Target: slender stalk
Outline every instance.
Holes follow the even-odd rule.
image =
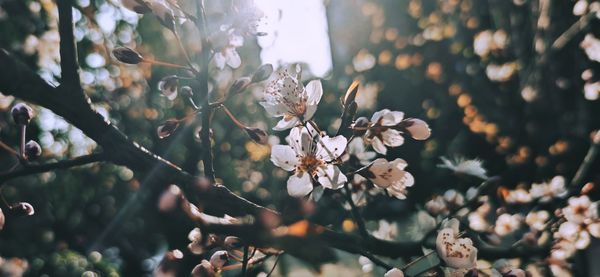
[[[245,277],[247,272],[248,260],[249,248],[246,244],[246,246],[244,246],[243,258],[242,263],[241,276],[244,277]]]
[[[1,148],[14,155],[18,157],[20,156],[18,152],[11,147],[4,143],[5,142],[0,141],[0,148]]]
[[[173,68],[184,69],[192,71],[194,71],[194,69],[187,66],[180,65],[166,62],[149,59],[144,58],[142,61],[143,62],[161,66]]]
[[[350,206],[355,221],[358,227],[360,235],[365,239],[369,237],[365,224],[352,198],[351,192],[348,186],[348,183],[344,183],[344,194],[346,197],[346,199]]]
[[[222,107],[223,110],[234,123],[238,127],[243,129],[247,127],[234,116],[228,108],[224,105]]]
[[[20,126],[20,147],[19,151],[20,157],[22,160],[26,160],[27,158],[25,154],[26,136],[26,130],[27,126],[23,124],[21,125]]]
[[[271,276],[275,269],[282,255],[278,255],[277,254],[276,259],[273,266],[267,275],[267,277]]]
[[[570,184],[572,190],[576,190],[583,185],[584,180],[590,170],[592,165],[596,159],[600,150],[600,131],[596,131],[596,133],[588,151],[585,156],[583,161],[577,171]]]

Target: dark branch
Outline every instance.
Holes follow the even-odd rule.
[[[104,161],[106,158],[104,154],[100,153],[95,153],[97,154],[92,154],[78,157],[70,160],[66,160],[43,164],[37,165],[30,165],[21,169],[5,173],[0,175],[0,187],[3,181],[4,182],[18,177],[30,175],[61,169],[66,169],[91,163]]]
[[[61,75],[62,79],[60,84],[65,84],[71,88],[80,88],[80,82],[78,70],[79,68],[78,64],[76,43],[75,41],[73,29],[72,0],[57,0],[59,19],[60,49]]]

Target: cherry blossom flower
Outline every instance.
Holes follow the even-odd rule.
[[[437,252],[440,257],[446,264],[448,266],[455,269],[471,269],[476,267],[477,255],[477,250],[473,245],[471,239],[467,238],[459,238],[459,221],[456,219],[452,219],[444,222],[443,227],[438,233],[436,241],[436,246]]]
[[[569,221],[578,224],[584,223],[589,224],[593,222],[598,220],[598,203],[592,203],[587,195],[582,196],[569,198],[568,202],[568,206],[562,209],[565,218]]]
[[[273,129],[276,130],[283,130],[291,128],[300,123],[312,119],[323,93],[322,86],[320,80],[314,80],[308,83],[305,88],[299,80],[299,76],[294,77],[286,71],[280,71],[277,78],[270,83],[265,90],[265,97],[264,101],[260,103],[271,116],[276,117],[283,117]]]
[[[573,243],[577,249],[586,249],[591,240],[591,236],[598,238],[600,237],[600,220],[598,216],[598,207],[597,203],[592,203],[588,196],[584,195],[579,197],[572,197],[568,200],[569,205],[561,210],[567,221],[560,225],[558,231],[554,234],[556,238],[564,239]]]
[[[404,138],[402,134],[407,133],[417,140],[425,140],[430,136],[431,132],[427,123],[419,119],[409,118],[404,120],[404,113],[397,111],[391,111],[387,109],[382,110],[374,113],[368,125],[365,135],[366,141],[370,143],[375,151],[384,155],[387,153],[387,146],[392,147],[398,147],[404,143]]]
[[[446,168],[458,174],[462,174],[474,176],[483,179],[488,179],[486,171],[481,160],[477,159],[471,159],[471,160],[460,157],[456,157],[451,160],[445,157],[441,157],[442,163],[437,166],[441,168]]]
[[[532,211],[528,213],[525,219],[526,224],[532,229],[538,231],[543,230],[546,225],[546,223],[550,217],[550,215],[547,211],[543,210],[539,210],[541,211]]]
[[[531,197],[535,198],[539,198],[539,202],[547,202],[555,198],[561,198],[567,195],[567,190],[565,184],[565,178],[562,176],[556,176],[549,181],[551,182],[546,182],[539,184],[535,183],[531,185],[530,191]]]
[[[356,158],[361,165],[367,165],[376,157],[376,153],[371,151],[367,151],[363,140],[358,137],[354,137],[348,144],[348,148],[345,155],[341,158],[345,161],[352,157]]]
[[[408,164],[403,160],[398,158],[390,162],[383,158],[378,158],[369,165],[367,178],[371,180],[375,186],[386,189],[391,195],[399,199],[406,199],[406,188],[414,185],[414,177],[408,172],[404,170]]]
[[[201,244],[202,238],[202,234],[199,228],[193,228],[188,235],[188,240],[189,238],[190,242],[188,245],[188,249],[189,249],[191,253],[198,255],[204,253],[204,248]]]
[[[513,232],[520,228],[521,223],[522,219],[521,215],[517,214],[512,215],[505,213],[499,216],[496,221],[494,229],[495,233],[500,236],[504,236]]]
[[[595,37],[591,34],[587,34],[584,39],[580,44],[580,46],[585,52],[589,59],[598,62],[600,62],[600,40]]]
[[[574,244],[571,242],[567,240],[563,239],[559,239],[552,247],[551,253],[550,257],[553,259],[560,260],[560,261],[565,260],[573,256],[577,250]]]
[[[520,187],[514,190],[510,190],[507,195],[506,195],[504,200],[508,203],[513,204],[523,204],[531,202],[533,198],[532,197],[529,191],[528,191],[523,188]]]
[[[292,129],[288,138],[287,138],[289,145],[276,145],[272,147],[271,160],[275,165],[287,171],[295,171],[294,175],[290,176],[287,182],[287,188],[289,195],[296,197],[302,197],[310,193],[313,189],[313,180],[316,178],[319,183],[324,187],[330,189],[339,189],[347,181],[346,177],[332,161],[338,159],[345,150],[347,141],[343,136],[337,136],[332,138],[328,136],[321,136],[314,128],[310,127],[297,127]]]
[[[447,215],[449,212],[446,202],[443,196],[439,195],[435,195],[434,197],[425,204],[425,209],[430,213],[435,216],[436,215]]]
[[[218,68],[222,70],[227,65],[232,68],[238,68],[241,64],[241,59],[236,49],[243,46],[244,40],[242,36],[236,34],[233,29],[228,29],[224,30],[221,30],[217,32],[210,37],[211,46],[216,50],[213,57],[213,61]]]

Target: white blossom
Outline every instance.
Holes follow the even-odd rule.
[[[292,128],[288,140],[289,145],[273,145],[271,152],[271,161],[277,166],[287,171],[295,171],[294,175],[290,176],[287,183],[287,190],[290,195],[296,197],[302,197],[310,193],[313,189],[313,179],[316,179],[323,187],[331,189],[339,189],[347,180],[346,176],[342,173],[338,167],[330,162],[337,159],[345,151],[347,140],[342,136],[337,136],[332,138],[328,136],[321,136],[313,127],[301,127]]]
[[[283,117],[273,129],[276,130],[283,130],[291,128],[302,122],[312,119],[323,93],[322,86],[320,80],[314,80],[309,82],[305,88],[297,77],[291,75],[286,71],[280,71],[277,78],[270,83],[265,90],[265,97],[264,101],[260,103],[271,116],[276,117]]]
[[[584,39],[580,44],[580,46],[585,52],[589,59],[598,62],[600,62],[600,40],[595,37],[591,34],[587,34]]]
[[[478,159],[466,159],[461,157],[457,157],[451,160],[445,157],[441,157],[442,163],[437,166],[441,168],[446,168],[458,174],[464,174],[474,176],[483,179],[488,179],[486,170],[483,166],[483,162]]]
[[[562,176],[556,176],[549,181],[551,182],[546,182],[538,184],[536,183],[532,184],[530,191],[531,197],[535,198],[539,198],[539,202],[547,202],[555,198],[561,198],[567,195],[567,190],[565,184],[565,178]]]
[[[532,229],[538,231],[543,230],[543,229],[546,225],[546,223],[550,217],[550,215],[547,211],[543,210],[539,210],[541,211],[532,211],[528,213],[525,219],[526,224]]]
[[[522,222],[522,217],[518,214],[511,215],[506,213],[504,213],[499,216],[496,221],[494,229],[495,233],[500,236],[504,236],[513,232],[520,228],[521,220]]]
[[[444,222],[443,227],[438,233],[436,241],[436,246],[437,252],[440,257],[449,267],[457,269],[471,269],[476,267],[477,255],[477,250],[473,245],[471,239],[467,238],[459,238],[459,221],[456,219],[452,219]]]
[[[218,68],[222,70],[227,65],[232,68],[238,68],[241,64],[241,59],[236,49],[243,46],[244,40],[242,36],[236,34],[233,29],[229,29],[220,31],[212,35],[210,39],[211,45],[215,50],[213,58],[214,63]]]
[[[404,275],[403,271],[397,268],[394,268],[388,271],[384,274],[384,277],[404,277]]]
[[[398,158],[390,162],[383,158],[378,158],[368,167],[369,175],[367,176],[373,183],[377,187],[386,189],[391,195],[402,200],[406,198],[406,188],[414,185],[414,177],[408,172],[404,170],[408,164],[403,160]]]
[[[366,141],[370,143],[375,151],[384,155],[387,153],[387,146],[392,147],[398,147],[404,143],[404,138],[402,134],[407,133],[417,140],[425,140],[430,136],[431,132],[427,124],[423,120],[411,118],[404,120],[404,113],[397,111],[391,111],[387,109],[382,110],[374,113],[370,121],[365,137]]]
[[[366,151],[366,148],[363,139],[359,137],[354,137],[348,144],[347,155],[355,157],[361,165],[367,165],[376,157],[376,153],[371,151]],[[347,156],[344,160],[350,159]]]

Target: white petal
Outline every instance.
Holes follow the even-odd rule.
[[[319,103],[323,93],[322,85],[320,80],[312,80],[307,84],[305,88],[307,95],[307,103],[310,105],[316,105]]]
[[[388,109],[388,112],[383,114],[381,118],[381,124],[384,126],[393,126],[399,124],[402,120],[404,116],[405,115],[401,112],[397,111],[389,111]]]
[[[381,155],[386,155],[387,151],[387,149],[385,145],[383,143],[378,137],[374,137],[371,141],[372,146],[374,150],[378,153],[383,154]]]
[[[318,171],[318,180],[323,187],[335,190],[341,188],[347,180],[347,177],[340,171],[338,167],[334,165],[328,164],[325,168]]]
[[[227,56],[226,61],[227,59],[227,64],[232,68],[238,68],[241,64],[241,59],[239,55],[235,49],[234,48],[230,48],[226,50],[227,54],[226,53]]]
[[[263,101],[258,103],[263,106],[268,114],[274,117],[276,117],[283,116],[287,111],[287,106],[281,103],[275,103],[267,101]]]
[[[598,223],[593,223],[589,225],[588,226],[587,228],[590,234],[595,237],[598,238],[600,238],[600,222]]]
[[[286,145],[274,145],[271,150],[271,161],[277,166],[287,171],[291,171],[295,169],[295,168],[298,163],[298,158],[296,153],[290,146]]]
[[[394,268],[388,271],[384,274],[384,277],[404,277],[404,273],[400,269],[396,268]]]
[[[420,140],[424,140],[430,137],[431,133],[431,131],[428,125],[425,121],[418,119],[408,119],[407,122],[411,122],[413,124],[406,128],[406,129],[410,134],[413,139]]]
[[[371,118],[371,122],[375,123],[378,122],[381,117],[385,114],[389,113],[391,111],[388,109],[385,109],[378,111],[373,114]]]
[[[313,188],[310,176],[309,174],[304,172],[299,174],[293,175],[288,178],[287,185],[288,195],[295,197],[303,197],[310,193]]]
[[[325,136],[320,139],[320,142],[317,142],[317,148],[316,157],[323,160],[327,161],[331,161],[336,159],[342,155],[346,148],[347,142],[346,138],[340,135],[332,138],[328,136]]]
[[[313,117],[317,109],[317,104],[311,104],[307,103],[306,106],[306,110],[303,117],[305,121],[311,120]]]
[[[292,128],[293,127],[299,123],[299,121],[296,117],[292,117],[288,119],[286,119],[285,117],[281,119],[273,129],[274,130],[280,131]]]
[[[214,54],[213,59],[214,62],[218,69],[223,70],[225,66],[226,60],[225,56],[220,52],[218,52]]]
[[[385,145],[393,147],[397,147],[403,144],[404,143],[404,139],[401,134],[398,130],[390,129],[388,129],[381,134]]]
[[[404,170],[408,164],[407,163],[406,161],[400,158],[396,158],[394,161],[390,162],[394,168],[397,168],[401,170]]]

